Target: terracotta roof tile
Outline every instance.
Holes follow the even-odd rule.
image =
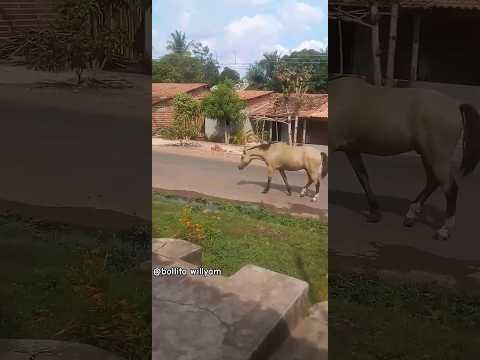
[[[242,91],[237,91],[237,93],[242,100],[246,101],[265,96],[273,93],[273,91],[250,90],[240,90]]]
[[[152,105],[162,101],[168,100],[174,98],[177,94],[184,93],[189,93],[195,90],[202,88],[208,89],[208,84],[200,83],[152,83]]]
[[[295,106],[294,99],[290,99],[287,104],[282,94],[274,93],[274,95],[264,102],[248,107],[248,113],[252,116],[262,116],[274,118],[286,117],[290,114],[293,114],[293,110]],[[306,94],[298,113],[300,117],[326,119],[328,118],[328,94]]]

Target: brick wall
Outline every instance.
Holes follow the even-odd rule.
[[[174,110],[173,105],[169,102],[162,102],[152,107],[152,134],[155,134],[159,129],[168,127],[173,124],[174,114]]]
[[[55,18],[55,0],[0,0],[0,39],[7,38],[15,33],[32,29],[37,29],[46,26],[49,22]]]

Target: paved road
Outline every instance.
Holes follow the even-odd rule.
[[[301,187],[305,185],[306,178],[304,172],[291,172],[286,174],[293,191],[293,196],[288,196],[285,192],[285,187],[279,174],[274,175],[270,192],[266,194],[261,193],[265,185],[267,175],[265,167],[260,164],[252,164],[241,172],[237,167],[239,162],[184,154],[174,154],[170,152],[163,151],[161,147],[157,147],[152,150],[152,187],[161,189],[195,193],[215,197],[245,202],[262,203],[283,209],[287,209],[291,212],[315,215],[322,215],[328,207],[328,178],[321,182],[320,199],[316,202],[311,202],[311,197],[300,198],[299,194]]]
[[[380,205],[383,209],[383,218],[380,224],[367,224],[362,213],[366,208],[366,201],[360,186],[344,155],[339,152],[330,155],[329,234],[331,250],[340,255],[368,257],[374,259],[393,262],[399,261],[398,266],[417,264],[433,256],[441,258],[480,263],[480,239],[478,226],[480,218],[480,168],[473,176],[465,178],[461,184],[457,206],[457,227],[449,241],[438,241],[433,238],[434,231],[443,222],[444,198],[440,192],[436,192],[428,202],[423,220],[412,228],[402,227],[403,218],[407,210],[411,199],[415,197],[424,185],[424,175],[421,163],[417,156],[406,155],[386,158],[376,157],[364,157],[374,190],[379,198]]]
[[[126,104],[124,100],[125,92],[121,90],[83,90],[77,94],[64,89],[29,89],[24,86],[0,85],[1,130],[0,135],[0,167],[2,171],[0,178],[0,210],[12,209],[20,212],[27,211],[28,215],[44,215],[52,208],[51,215],[63,216],[69,208],[73,217],[77,216],[79,208],[90,209],[95,208],[149,219],[151,215],[150,170],[150,137],[150,94],[143,96],[141,92],[135,96],[134,104]],[[93,211],[88,210],[88,218],[95,222]],[[25,210],[33,205],[43,210]]]

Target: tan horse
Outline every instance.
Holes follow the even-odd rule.
[[[319,151],[312,147],[304,146],[298,146],[294,147],[282,142],[264,144],[244,149],[240,165],[237,167],[241,170],[248,166],[252,160],[260,160],[266,163],[268,171],[268,178],[266,186],[263,193],[267,193],[270,189],[271,181],[275,170],[279,171],[286,186],[288,195],[292,195],[285,171],[296,171],[305,170],[307,174],[308,179],[307,183],[301,191],[300,196],[304,197],[308,189],[315,181],[316,185],[316,192],[311,201],[315,201],[319,198],[320,183],[320,179],[326,177],[328,172],[328,158],[326,153]]]
[[[464,176],[472,172],[480,160],[480,115],[472,105],[460,103],[454,99],[439,92],[427,89],[384,88],[373,86],[359,78],[341,78],[329,82],[329,92],[332,100],[330,104],[329,141],[331,151],[344,151],[348,158],[366,194],[370,212],[367,221],[378,222],[381,216],[376,198],[371,189],[367,173],[360,153],[385,156],[415,151],[421,156],[427,177],[427,182],[425,187],[411,204],[404,221],[404,226],[412,226],[420,213],[425,202],[439,186],[446,196],[446,219],[443,225],[436,233],[438,239],[447,239],[455,223],[456,204],[458,189],[457,181],[459,176]]]

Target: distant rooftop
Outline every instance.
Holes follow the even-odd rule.
[[[162,101],[168,100],[174,98],[177,94],[184,93],[189,93],[196,90],[203,88],[208,89],[208,84],[202,83],[152,83],[152,105]]]

